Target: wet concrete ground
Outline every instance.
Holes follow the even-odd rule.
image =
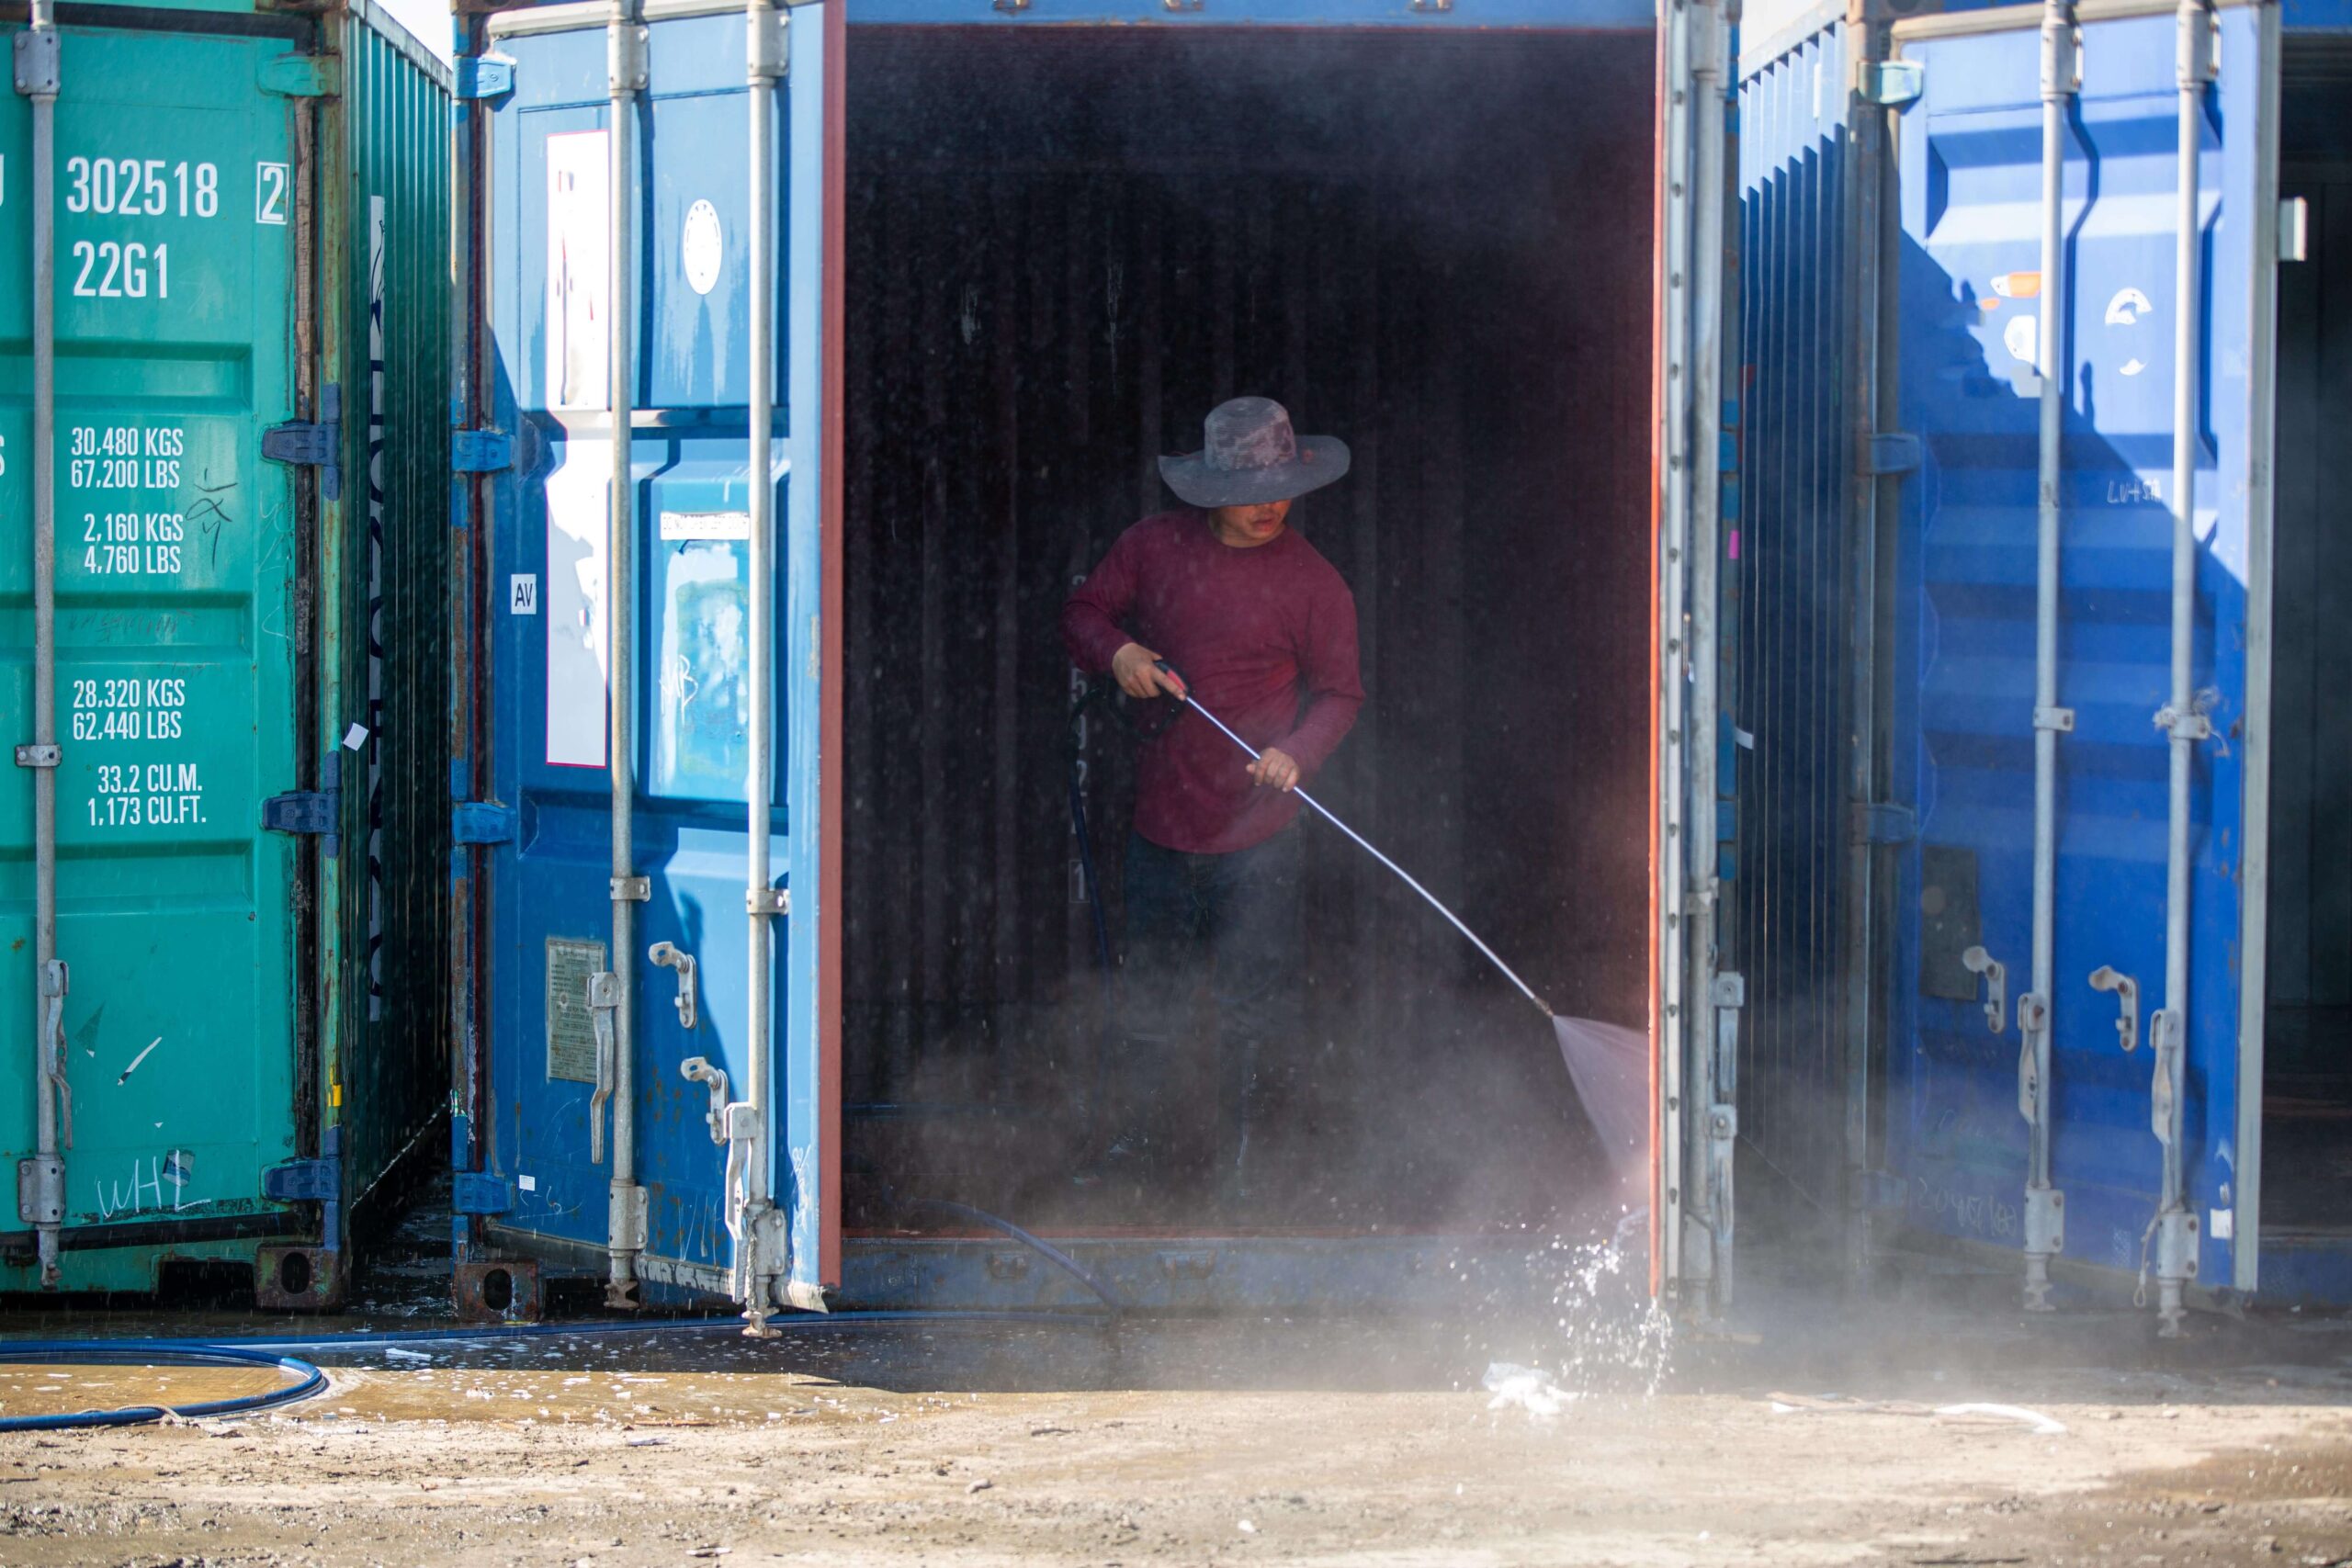
[[[723,1325],[680,1332],[565,1332],[401,1344],[319,1355],[332,1391],[275,1415],[96,1433],[0,1436],[0,1562],[14,1563],[721,1562],[1986,1563],[2352,1563],[2352,1323],[2199,1316],[2188,1341],[2159,1344],[2148,1316],[2078,1301],[2051,1319],[2016,1313],[2007,1278],[1929,1269],[1868,1305],[1751,1291],[1747,1341],[1646,1335],[1629,1281],[1564,1265],[1562,1299],[1536,1313],[1477,1300],[1441,1321],[1319,1322],[1269,1320],[841,1323],[749,1342]],[[245,1372],[0,1370],[1,1410],[258,1386]],[[1494,1403],[1480,1380],[1495,1360],[1540,1368],[1561,1397],[1556,1416]],[[1961,1405],[2014,1404],[2041,1417],[1953,1410]]]

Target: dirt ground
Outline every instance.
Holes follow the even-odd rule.
[[[2187,1343],[2156,1344],[2147,1314],[2084,1305],[2032,1321],[2001,1305],[2005,1286],[1852,1308],[1799,1303],[1758,1314],[1755,1342],[1681,1337],[1659,1347],[1625,1322],[1297,1323],[843,1325],[753,1344],[730,1332],[566,1334],[356,1351],[332,1357],[332,1391],[277,1414],[106,1431],[0,1436],[0,1561],[8,1563],[1289,1563],[2352,1564],[2352,1323],[2199,1317]],[[0,1368],[0,1410],[11,1415],[156,1395],[180,1400],[261,1385],[255,1373]],[[1542,1367],[1562,1403],[1548,1417],[1479,1386],[1495,1359]],[[1949,1413],[1984,1403],[2024,1406],[2023,1413]]]

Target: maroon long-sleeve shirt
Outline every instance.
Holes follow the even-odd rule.
[[[1136,641],[1174,665],[1197,700],[1253,746],[1283,750],[1310,779],[1351,728],[1363,703],[1353,597],[1337,570],[1295,529],[1251,548],[1220,543],[1206,513],[1189,508],[1148,517],[1128,528],[1066,604],[1061,624],[1067,649],[1081,668],[1105,673],[1122,646]],[[1260,843],[1291,822],[1300,807],[1292,794],[1255,785],[1247,775],[1249,758],[1197,714],[1187,709],[1142,752],[1133,828],[1148,841],[1179,852],[1227,853]]]

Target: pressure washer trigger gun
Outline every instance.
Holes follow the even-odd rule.
[[[1182,703],[1189,703],[1189,682],[1167,660],[1157,660],[1154,668],[1167,675],[1173,677],[1183,689],[1185,694],[1175,699]]]

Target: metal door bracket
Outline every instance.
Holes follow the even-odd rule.
[[[62,747],[54,743],[28,743],[15,747],[15,761],[17,767],[32,769],[55,769],[62,764]]]
[[[2006,965],[1992,957],[1986,949],[1979,945],[1968,948],[1962,956],[1962,963],[1968,971],[1983,977],[1983,1003],[1990,1032],[1997,1035],[2003,1032],[2007,1012]],[[2021,1026],[2023,1008],[2019,1009]]]
[[[616,94],[642,92],[648,85],[649,28],[642,24],[613,27],[607,30],[608,89]]]
[[[615,1184],[611,1190],[607,1243],[615,1250],[642,1253],[647,1247],[649,1202],[647,1189],[638,1184]]]
[[[2198,741],[2210,739],[2214,733],[2209,716],[2202,712],[2193,710],[2184,714],[2167,705],[2155,713],[2154,721],[2156,727],[2165,730],[2174,738]]]
[[[507,1181],[492,1173],[479,1171],[454,1172],[452,1207],[455,1213],[472,1215],[493,1215],[506,1213],[512,1208],[512,1190]]]
[[[491,57],[461,57],[454,62],[453,96],[461,100],[482,100],[501,96],[512,91],[514,84],[514,62],[511,60]]]
[[[1917,101],[1924,93],[1924,68],[1921,62],[1895,60],[1862,62],[1859,69],[1858,94],[1865,102],[1884,107],[1896,107]]]
[[[688,1081],[703,1083],[708,1091],[709,1104],[706,1113],[706,1122],[713,1143],[723,1146],[727,1142],[727,1117],[729,1081],[725,1069],[711,1066],[702,1055],[685,1059],[681,1065],[682,1074]]]
[[[622,877],[614,877],[609,880],[609,897],[616,901],[646,902],[650,898],[650,878],[642,874]]]
[[[2075,726],[2075,710],[2064,707],[2037,707],[2033,714],[2033,728],[2065,733],[2072,732]]]
[[[697,967],[696,959],[666,940],[651,945],[648,957],[655,965],[674,969],[677,973],[678,994],[674,1002],[683,1028],[691,1031],[697,1027],[695,988]]]
[[[61,90],[60,36],[52,27],[17,32],[14,41],[14,83],[17,93],[28,96],[56,96]]]
[[[782,916],[790,914],[790,897],[788,889],[771,888],[760,890],[746,889],[746,912],[755,916]]]
[[[1450,13],[1453,8],[1453,0],[1411,0],[1410,10],[1419,14]]]
[[[341,400],[339,385],[331,383],[320,389],[318,400],[320,417],[316,422],[288,421],[270,427],[263,432],[262,455],[265,459],[297,467],[315,468],[321,469],[321,495],[329,502],[341,499]]]
[[[1739,1010],[1745,1007],[1745,989],[1744,976],[1738,973],[1725,972],[1715,975],[1711,983],[1710,998],[1715,1008],[1726,1010]]]
[[[785,77],[788,70],[788,13],[781,9],[747,9],[747,76],[755,80],[774,81]]]
[[[2103,965],[2088,976],[2088,983],[2094,989],[2117,994],[2120,1013],[2116,1025],[2123,1052],[2130,1053],[2135,1050],[2138,1043],[2140,998],[2139,987],[2136,978],[2115,970],[2112,966]]]
[[[64,1163],[61,1156],[37,1155],[17,1161],[17,1210],[21,1223],[33,1225],[51,1225],[62,1223],[64,1208]]]

